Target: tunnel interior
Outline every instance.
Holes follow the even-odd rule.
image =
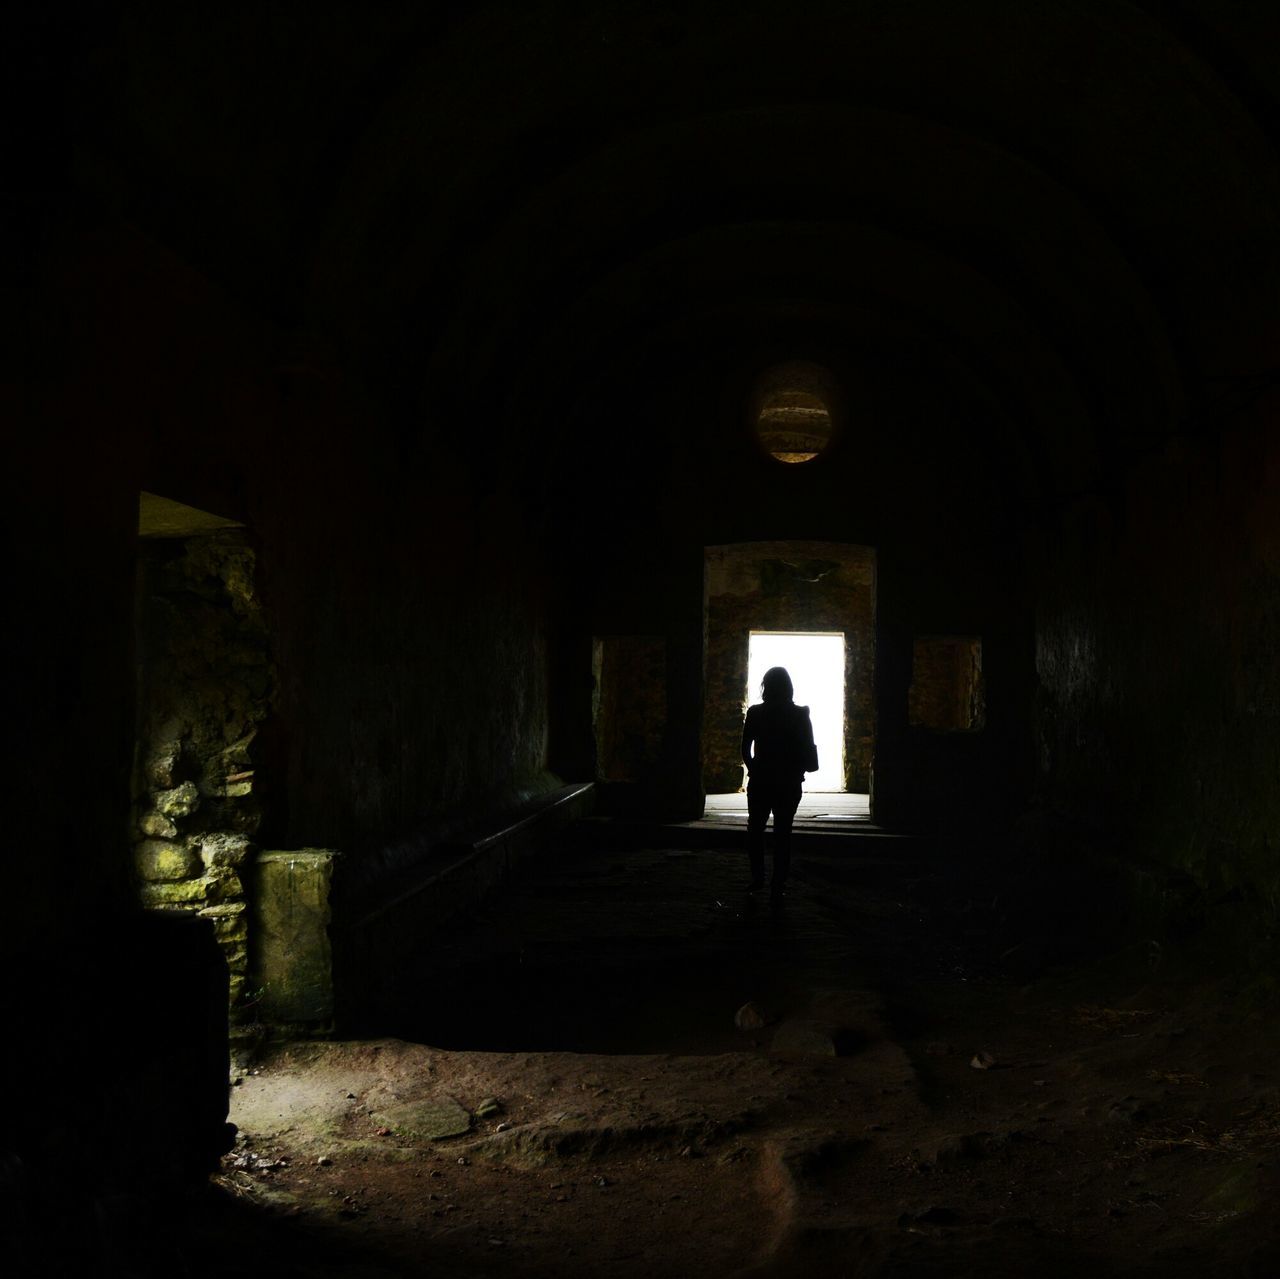
[[[8,42],[22,107],[6,221],[5,465],[11,601],[9,897],[6,1096],[26,1097],[34,1068],[55,1106],[17,1106],[0,1139],[5,1245],[35,1273],[220,1273],[215,1208],[173,1207],[179,1187],[243,1199],[234,1229],[316,1274],[341,1273],[348,1247],[446,1273],[757,1272],[871,1273],[1272,1273],[1280,1242],[1267,1216],[1280,1103],[1266,1079],[1277,987],[1280,801],[1280,22],[1267,6],[1212,0],[1008,4],[660,3],[267,6],[255,12],[123,3],[21,9]],[[755,634],[843,636],[842,730],[797,820],[785,901],[747,894],[741,722]],[[469,1177],[486,1209],[472,1211],[411,1182]],[[643,1231],[678,1203],[691,1229]],[[405,1118],[431,1080],[434,1121]],[[359,1175],[387,1196],[366,1210]]]

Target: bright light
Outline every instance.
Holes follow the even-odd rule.
[[[843,791],[844,685],[844,635],[785,632],[759,632],[750,634],[749,647],[747,705],[761,701],[760,684],[765,671],[775,666],[783,666],[788,670],[794,685],[796,703],[810,707],[820,767],[818,772],[805,776],[804,791]]]

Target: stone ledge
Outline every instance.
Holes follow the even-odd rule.
[[[159,908],[182,905],[194,908],[204,905],[209,899],[211,883],[207,879],[199,878],[167,882],[143,883],[140,887],[140,895],[143,906],[149,908]]]

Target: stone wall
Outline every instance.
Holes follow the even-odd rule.
[[[248,1002],[248,918],[243,875],[262,816],[252,746],[268,707],[272,681],[267,631],[254,586],[255,554],[241,532],[225,532],[184,539],[143,539],[138,568],[138,727],[134,782],[134,856],[143,905],[153,909],[192,912],[211,920],[230,970],[232,1008]]]
[[[1201,926],[1215,929],[1225,944],[1261,950],[1280,936],[1280,868],[1275,851],[1280,822],[1280,507],[1280,399],[1274,397],[1220,439],[1176,440],[1136,468],[1111,499],[1079,503],[1067,512],[1052,576],[1048,574],[1038,617],[1037,662],[1041,685],[1038,719],[1039,793],[1057,832],[1073,849],[1106,859],[1137,892],[1140,915],[1152,929],[1174,926],[1184,942]]]

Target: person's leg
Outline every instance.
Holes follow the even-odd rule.
[[[770,797],[759,783],[749,782],[747,787],[748,819],[747,846],[751,877],[750,890],[764,887],[764,833],[770,811]]]
[[[801,796],[801,783],[797,782],[790,786],[780,786],[775,789],[772,803],[774,823],[773,868],[771,893],[776,898],[781,896],[789,876],[792,826]]]

